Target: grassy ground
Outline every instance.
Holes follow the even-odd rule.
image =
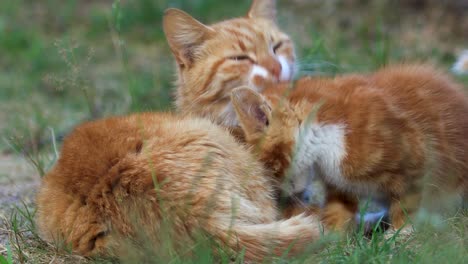
[[[170,6],[182,8],[206,23],[244,14],[250,4],[247,0],[229,1],[202,0],[196,1],[166,0],[102,1],[51,0],[37,1],[18,0],[14,1],[0,1],[0,189],[0,251],[2,264],[11,257],[13,262],[48,263],[100,263],[106,260],[90,260],[67,254],[44,242],[37,237],[34,225],[34,193],[41,176],[47,171],[56,159],[61,137],[73,126],[82,121],[109,115],[140,111],[171,110],[171,92],[173,76],[172,60],[161,27],[161,16],[164,9]],[[458,52],[467,48],[468,11],[456,4],[463,1],[444,1],[444,5],[431,1],[381,1],[295,1],[279,1],[279,22],[284,30],[290,33],[297,44],[302,74],[335,74],[354,71],[368,71],[391,62],[406,61],[429,61],[448,71]],[[467,243],[468,217],[464,212],[444,220],[438,227],[416,232],[413,236],[398,235],[389,239],[379,235],[369,240],[357,234],[329,246],[325,250],[299,258],[295,262],[384,263],[468,263]],[[207,250],[199,250],[199,260],[206,259]],[[461,83],[468,84],[468,77],[456,77]]]

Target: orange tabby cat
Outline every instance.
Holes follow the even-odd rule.
[[[241,88],[233,90],[232,99],[248,142],[256,146],[262,161],[281,178],[288,172],[290,177],[285,180],[282,189],[287,195],[307,191],[313,177],[320,176],[325,183],[327,191],[323,217],[326,224],[339,229],[343,228],[353,220],[358,206],[358,195],[380,196],[389,202],[390,221],[394,228],[401,228],[405,222],[405,212],[411,215],[418,208],[439,211],[458,205],[460,200],[467,198],[468,186],[468,99],[459,86],[442,73],[427,66],[407,65],[389,67],[369,75],[349,75],[333,78],[304,78],[298,81],[286,100],[281,98],[286,88],[275,85],[265,90],[264,95],[267,100],[251,89]]]
[[[268,171],[240,144],[225,130],[213,125],[209,120],[178,117],[170,114],[145,113],[122,117],[114,117],[87,123],[79,126],[65,139],[60,158],[55,166],[44,178],[37,198],[38,214],[37,221],[40,232],[45,239],[51,241],[62,241],[76,253],[86,256],[113,255],[120,256],[125,255],[127,242],[148,245],[154,253],[165,241],[161,241],[160,233],[167,232],[169,222],[171,240],[175,248],[187,250],[188,245],[198,230],[220,242],[233,251],[237,252],[244,248],[246,261],[259,261],[269,254],[280,256],[291,246],[290,253],[295,254],[320,237],[320,226],[313,218],[301,215],[285,220],[277,221],[277,213]]]
[[[295,57],[293,43],[287,35],[279,30],[275,23],[276,9],[274,0],[254,0],[251,6],[247,16],[223,21],[209,26],[201,23],[182,11],[175,9],[167,10],[164,17],[164,29],[168,42],[177,62],[177,80],[176,107],[183,115],[188,113],[210,118],[217,123],[232,127],[237,124],[234,111],[230,102],[230,93],[233,88],[246,85],[260,92],[264,79],[271,81],[287,81],[291,80],[295,70]]]

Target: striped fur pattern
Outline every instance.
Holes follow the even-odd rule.
[[[349,75],[333,78],[303,78],[297,82],[294,89],[287,98],[283,98],[284,89],[276,85],[264,91],[263,96],[248,88],[236,88],[232,97],[241,124],[246,134],[246,140],[255,147],[262,160],[274,170],[284,192],[289,195],[307,190],[310,177],[316,175],[324,181],[327,191],[325,206],[322,213],[325,224],[341,229],[353,221],[360,196],[369,195],[379,197],[388,203],[391,224],[396,228],[402,227],[406,220],[405,211],[410,215],[420,208],[439,213],[457,209],[468,196],[468,99],[461,87],[440,71],[424,65],[398,65],[385,68],[369,75]]]
[[[237,124],[234,111],[229,98],[232,88],[246,85],[260,92],[265,81],[274,82],[291,80],[295,71],[295,56],[293,44],[289,37],[278,28],[275,22],[276,9],[274,0],[254,0],[247,16],[232,19],[209,25],[204,25],[179,9],[170,9],[166,11],[164,18],[164,29],[169,45],[177,62],[176,107],[183,115],[188,113],[212,119],[217,123],[232,127]]]

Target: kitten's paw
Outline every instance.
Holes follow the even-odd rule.
[[[345,232],[351,229],[355,226],[354,213],[350,212],[345,206],[339,203],[334,203],[326,205],[322,212],[322,221],[328,229],[340,232]]]

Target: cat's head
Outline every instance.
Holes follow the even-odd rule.
[[[300,183],[302,189],[298,190],[292,186],[298,183],[298,179],[290,179],[291,167],[295,161],[293,158],[297,141],[298,130],[303,122],[302,113],[298,111],[299,108],[290,104],[280,91],[264,96],[247,87],[240,87],[233,90],[231,96],[234,109],[245,136],[246,143],[250,146],[254,152],[263,163],[266,168],[270,170],[278,181],[278,187],[287,195],[292,195],[297,192],[304,191],[302,187],[306,183]]]
[[[212,118],[217,122],[229,126],[237,125],[234,111],[230,99],[231,90],[238,86],[246,85],[261,92],[264,83],[271,82],[288,81],[292,79],[295,69],[295,57],[293,44],[289,37],[278,28],[275,21],[276,8],[274,0],[254,0],[246,16],[232,19],[209,25],[204,25],[183,11],[175,9],[167,9],[164,18],[164,30],[169,44],[177,63],[177,95],[176,104],[178,109],[184,113],[189,113]]]

